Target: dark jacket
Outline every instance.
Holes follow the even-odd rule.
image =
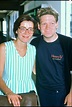
[[[64,63],[65,70],[64,68],[65,81],[67,94],[69,93],[71,84],[71,76],[70,72],[72,69],[72,38],[59,34],[58,33],[59,40],[64,54],[64,60],[65,58]],[[42,37],[43,36],[40,36],[36,38],[31,41],[31,44],[35,46],[36,48],[37,49],[39,42]]]

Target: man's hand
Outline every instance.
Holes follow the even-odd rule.
[[[72,90],[66,97],[64,103],[65,104],[67,105],[65,106],[72,106]]]

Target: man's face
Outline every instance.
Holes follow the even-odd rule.
[[[49,38],[53,39],[55,34],[56,34],[56,30],[58,27],[58,22],[56,22],[56,20],[54,16],[52,15],[45,15],[41,16],[40,20],[40,24],[38,24],[38,28],[41,32],[45,39],[46,37],[48,39]]]

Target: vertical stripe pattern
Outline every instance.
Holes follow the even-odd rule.
[[[32,71],[36,55],[36,51],[35,47],[28,43],[27,46],[27,51],[25,56],[23,57],[21,57],[18,53],[18,51],[17,51],[13,41],[7,41],[9,42],[5,42],[5,50],[6,56],[5,63],[5,67],[3,75],[3,79],[9,88],[15,93],[20,93],[29,92],[31,90],[35,90],[36,93],[36,90],[34,82],[32,79],[31,74],[32,76]],[[0,95],[2,94],[3,96],[3,94],[0,90]]]

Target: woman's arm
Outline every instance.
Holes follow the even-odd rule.
[[[4,69],[5,61],[5,44],[3,42],[0,46],[0,89],[6,94],[11,92],[11,91],[6,85],[2,78],[3,73]]]
[[[33,67],[33,72],[36,76],[36,60]]]
[[[5,44],[4,43],[0,45],[0,90],[1,90],[7,95],[8,99],[8,100],[11,105],[12,102],[14,106],[20,106],[20,101],[18,100],[23,98],[19,95],[13,93],[8,87],[5,83],[3,79],[2,80],[3,70],[4,72],[5,59],[6,55],[5,57]]]

